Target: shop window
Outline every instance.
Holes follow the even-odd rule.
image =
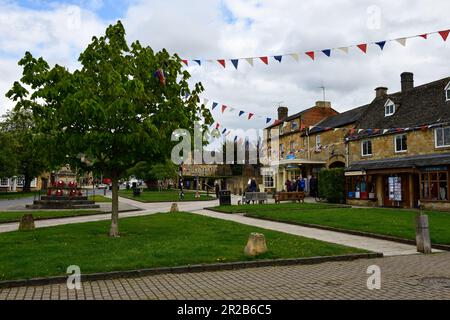
[[[448,175],[447,171],[437,171],[439,172],[421,173],[421,200],[445,201],[449,200],[448,199]]]
[[[9,185],[9,179],[7,178],[1,178],[0,181],[0,186],[3,187],[8,187]]]
[[[315,139],[316,149],[319,149],[321,146],[321,138],[320,134],[318,134]]]
[[[274,188],[274,180],[273,175],[271,175],[267,174],[269,175],[264,175],[263,178],[264,188]]]
[[[291,141],[290,144],[290,152],[293,153],[295,152],[295,145],[294,141]]]
[[[376,187],[375,182],[376,176],[356,176],[354,177],[346,177],[346,183],[347,197],[350,199],[375,199],[375,193]]]

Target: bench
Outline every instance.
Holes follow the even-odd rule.
[[[276,192],[274,199],[275,199],[275,203],[280,203],[280,201],[294,200],[295,201],[304,202],[305,194],[304,192],[278,192],[277,194]]]
[[[268,198],[267,193],[263,192],[245,192],[242,196],[242,204],[249,203],[251,200],[254,204],[256,200],[257,203],[266,203]]]

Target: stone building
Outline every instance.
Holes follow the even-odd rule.
[[[366,108],[355,128],[346,137],[347,150],[346,159],[346,187],[347,203],[356,205],[436,209],[450,209],[449,193],[450,159],[450,77],[415,87],[413,73],[401,73],[401,91],[390,94],[387,88],[381,87],[376,89],[376,97]]]
[[[337,115],[339,113],[331,107],[331,103],[327,101],[318,101],[314,106],[288,117],[288,109],[285,107],[278,107],[278,122],[264,129],[264,150],[267,158],[272,160],[269,165],[264,166],[261,170],[261,174],[263,178],[263,186],[266,191],[279,191],[285,189],[285,181],[299,176],[306,177],[311,176],[314,170],[318,170],[326,165],[326,161],[309,157],[306,151],[310,142],[304,134],[307,128],[320,122],[327,118]],[[278,152],[272,149],[272,136],[275,132],[278,136]]]

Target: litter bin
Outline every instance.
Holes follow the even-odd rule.
[[[142,195],[141,194],[141,189],[139,188],[134,188],[133,191],[133,195],[134,197]]]
[[[219,192],[219,204],[222,205],[231,205],[231,192],[228,190],[222,190],[220,191]]]

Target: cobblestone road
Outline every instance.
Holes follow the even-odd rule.
[[[257,268],[227,271],[179,274],[171,274],[133,278],[84,282],[81,290],[68,290],[65,284],[30,287],[0,289],[0,299],[450,299],[450,253],[438,253],[431,255],[413,255],[361,260],[349,262],[332,262],[313,265]],[[375,264],[381,268],[381,290],[369,290],[366,285],[367,277],[367,267]]]

